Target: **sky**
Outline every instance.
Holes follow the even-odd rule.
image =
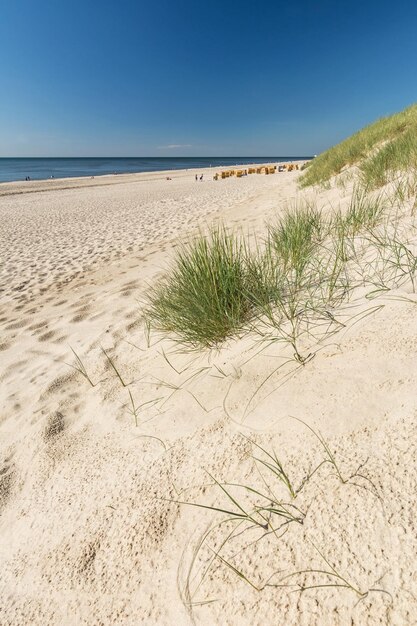
[[[417,1],[351,0],[271,0],[267,2],[240,0],[43,0],[0,0],[0,156],[305,156],[317,154],[381,116],[396,112],[417,101]]]

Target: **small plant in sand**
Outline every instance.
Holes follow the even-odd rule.
[[[139,426],[141,409],[146,406],[148,407],[153,406],[159,402],[162,398],[157,398],[144,402],[140,404],[136,404],[132,393],[130,389],[127,389],[129,397],[128,412],[134,417],[135,423],[136,428]]]
[[[392,598],[391,594],[386,590],[379,588],[370,588],[366,590],[362,590],[354,583],[349,580],[346,575],[342,575],[342,573],[336,569],[324,555],[313,543],[314,548],[326,565],[328,569],[306,569],[293,572],[282,579],[282,581],[289,580],[295,577],[303,577],[305,581],[297,583],[298,591],[303,592],[313,589],[333,588],[340,589],[348,589],[357,595],[360,600],[364,600],[370,593],[375,592],[383,593],[388,595]],[[319,575],[319,581],[308,582],[311,577],[315,578]],[[320,580],[323,576],[325,576],[324,580]]]
[[[324,453],[324,458],[322,462],[318,464],[314,470],[309,474],[303,482],[302,486],[313,477],[314,474],[324,465],[329,464],[333,468],[335,476],[339,479],[342,484],[352,483],[351,484],[361,488],[368,489],[375,497],[379,498],[378,492],[375,486],[371,480],[361,472],[366,462],[359,465],[357,469],[354,472],[347,476],[343,473],[337,461],[335,453],[331,450],[330,446],[322,434],[314,429],[307,423],[299,418],[293,417],[291,418],[299,422],[309,430],[319,442]],[[362,482],[358,482],[361,478]]]
[[[324,222],[321,212],[312,206],[295,205],[284,213],[282,217],[274,224],[268,226],[268,242],[267,253],[272,261],[273,259],[284,276],[290,274],[292,283],[298,288],[303,280],[306,269],[317,250],[324,233]]]
[[[70,348],[75,358],[75,364],[66,364],[70,367],[79,373],[85,378],[92,387],[95,387],[97,383],[93,383],[93,382],[90,376],[87,371],[85,366],[83,362],[79,356],[71,346],[70,347]]]
[[[417,271],[417,254],[413,252],[412,248],[416,249],[416,244],[412,242],[408,242],[399,235],[397,225],[385,225],[383,229],[372,231],[368,236],[368,241],[376,252],[376,256],[373,265],[374,270],[368,278],[369,282],[382,291],[387,291],[394,288],[397,288],[407,282],[411,285],[412,291],[415,292],[417,285],[416,275]]]
[[[207,236],[200,235],[187,245],[182,246],[171,270],[149,293],[150,302],[146,314],[154,328],[174,333],[185,343],[194,346],[212,347],[233,334],[240,331],[251,314],[251,306],[247,296],[247,279],[245,267],[246,250],[243,244],[236,236],[228,234],[224,228],[211,229]]]
[[[268,341],[283,341],[292,347],[294,359],[301,364],[306,363],[312,355],[308,352],[304,354],[299,342],[304,338],[309,342],[317,340],[324,330],[337,321],[329,311],[349,294],[349,282],[345,267],[345,259],[337,238],[331,237],[332,223],[324,218],[314,206],[299,204],[284,214],[282,218],[268,227],[268,237],[258,273],[260,285],[265,285],[262,294],[267,296],[255,300],[257,316],[251,328]]]
[[[187,505],[222,513],[227,515],[227,521],[245,522],[252,526],[257,526],[265,531],[276,532],[293,521],[303,525],[305,514],[299,508],[292,503],[287,503],[276,496],[268,483],[264,481],[266,493],[248,485],[236,483],[221,483],[210,474],[208,474],[213,481],[213,485],[217,486],[227,498],[229,506],[233,504],[233,508],[218,507],[194,502],[174,501],[178,504]],[[271,454],[267,452],[259,445],[248,440],[266,455],[266,460],[253,457],[255,461],[267,469],[274,479],[279,481],[287,488],[292,500],[296,498],[297,493],[287,473],[275,453]],[[258,503],[246,503],[248,495]],[[233,494],[229,488],[242,493],[241,497]]]
[[[218,487],[221,493],[226,496],[226,504],[217,506],[201,503],[173,500],[169,502],[205,509],[223,515],[221,521],[213,525],[201,536],[193,553],[190,565],[186,574],[184,585],[180,585],[179,591],[185,605],[190,610],[195,603],[194,598],[215,561],[219,560],[240,578],[253,587],[258,588],[244,572],[232,563],[234,557],[226,558],[221,555],[222,551],[233,543],[236,538],[247,532],[252,532],[257,529],[261,534],[254,542],[271,534],[278,539],[285,534],[292,523],[303,525],[306,514],[293,503],[298,494],[287,472],[275,453],[270,454],[257,444],[248,440],[266,455],[264,459],[253,457],[255,462],[267,471],[269,478],[283,485],[290,496],[291,501],[287,502],[276,495],[270,481],[264,477],[260,469],[258,471],[264,485],[264,490],[248,485],[236,483],[221,483],[209,474],[214,486]],[[214,532],[226,526],[226,537],[222,539],[218,548],[212,548],[210,544]],[[209,550],[209,557],[200,564],[199,560],[202,550]]]
[[[102,352],[106,358],[108,364],[111,369],[116,375],[120,382],[123,387],[128,387],[130,383],[126,383],[120,372],[119,368],[116,365],[114,358],[111,357],[108,351],[101,347]]]
[[[108,365],[115,373],[118,381],[124,389],[126,389],[128,394],[129,400],[124,406],[135,421],[135,426],[138,427],[144,423],[141,419],[141,415],[142,409],[152,407],[158,404],[163,398],[159,397],[145,401],[139,404],[137,404],[130,388],[129,387],[131,383],[126,383],[119,369],[116,365],[115,361],[103,347],[101,349],[106,358]],[[89,375],[83,362],[77,353],[71,347],[71,350],[75,357],[76,361],[75,365],[71,364],[67,364],[81,374],[89,383],[92,387],[96,387],[100,383],[94,383]],[[143,434],[138,436],[141,437],[156,440],[161,444],[166,451],[167,447],[163,440],[157,437]]]
[[[197,507],[222,514],[222,520],[209,527],[199,539],[193,552],[188,571],[184,569],[184,560],[179,567],[186,572],[181,586],[179,574],[180,595],[190,611],[194,604],[202,604],[194,599],[215,562],[220,562],[239,578],[257,591],[262,591],[268,587],[296,588],[292,591],[304,592],[311,589],[328,588],[343,588],[351,590],[362,600],[371,592],[388,593],[384,590],[372,587],[364,590],[360,588],[334,566],[314,544],[312,545],[327,567],[308,567],[292,572],[274,582],[280,571],[276,571],[262,583],[254,582],[254,576],[244,571],[237,558],[260,541],[265,539],[280,540],[289,532],[293,523],[303,525],[309,510],[303,511],[294,504],[299,494],[322,467],[330,465],[342,484],[350,483],[359,487],[363,485],[351,479],[362,478],[364,483],[372,484],[368,478],[359,473],[362,464],[355,473],[348,477],[344,477],[334,454],[323,436],[301,420],[297,420],[313,432],[326,456],[315,468],[307,474],[297,487],[275,451],[270,452],[252,440],[246,439],[259,452],[252,456],[264,486],[263,490],[252,485],[236,483],[221,483],[210,475],[214,485],[218,487],[226,497],[228,504],[219,506],[193,502],[173,501],[180,504]],[[290,503],[275,494],[280,484],[290,497]],[[242,542],[242,538],[247,531],[252,538]],[[290,582],[295,577],[302,578],[301,582]],[[221,535],[218,531],[225,526],[225,534]],[[239,537],[239,547],[236,547],[236,541]],[[256,528],[258,532],[253,539]],[[303,539],[311,544],[308,538]],[[321,475],[320,482],[325,478]]]

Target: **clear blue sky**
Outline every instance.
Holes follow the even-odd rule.
[[[237,0],[51,0],[0,0],[0,156],[226,156],[308,155],[318,153],[380,116],[402,109],[417,100],[417,1],[271,0],[267,2]]]

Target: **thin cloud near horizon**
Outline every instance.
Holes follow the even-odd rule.
[[[188,148],[192,147],[192,144],[170,144],[163,146],[159,146],[158,149],[171,149],[184,148]]]

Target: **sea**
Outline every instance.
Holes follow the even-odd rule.
[[[196,168],[223,167],[256,163],[281,162],[311,159],[307,156],[293,157],[285,156],[241,157],[235,156],[233,157],[118,157],[108,157],[56,158],[49,157],[27,158],[0,158],[0,182],[23,181],[28,177],[32,180],[41,180],[53,178],[62,178],[148,172],[171,170],[184,170]]]

